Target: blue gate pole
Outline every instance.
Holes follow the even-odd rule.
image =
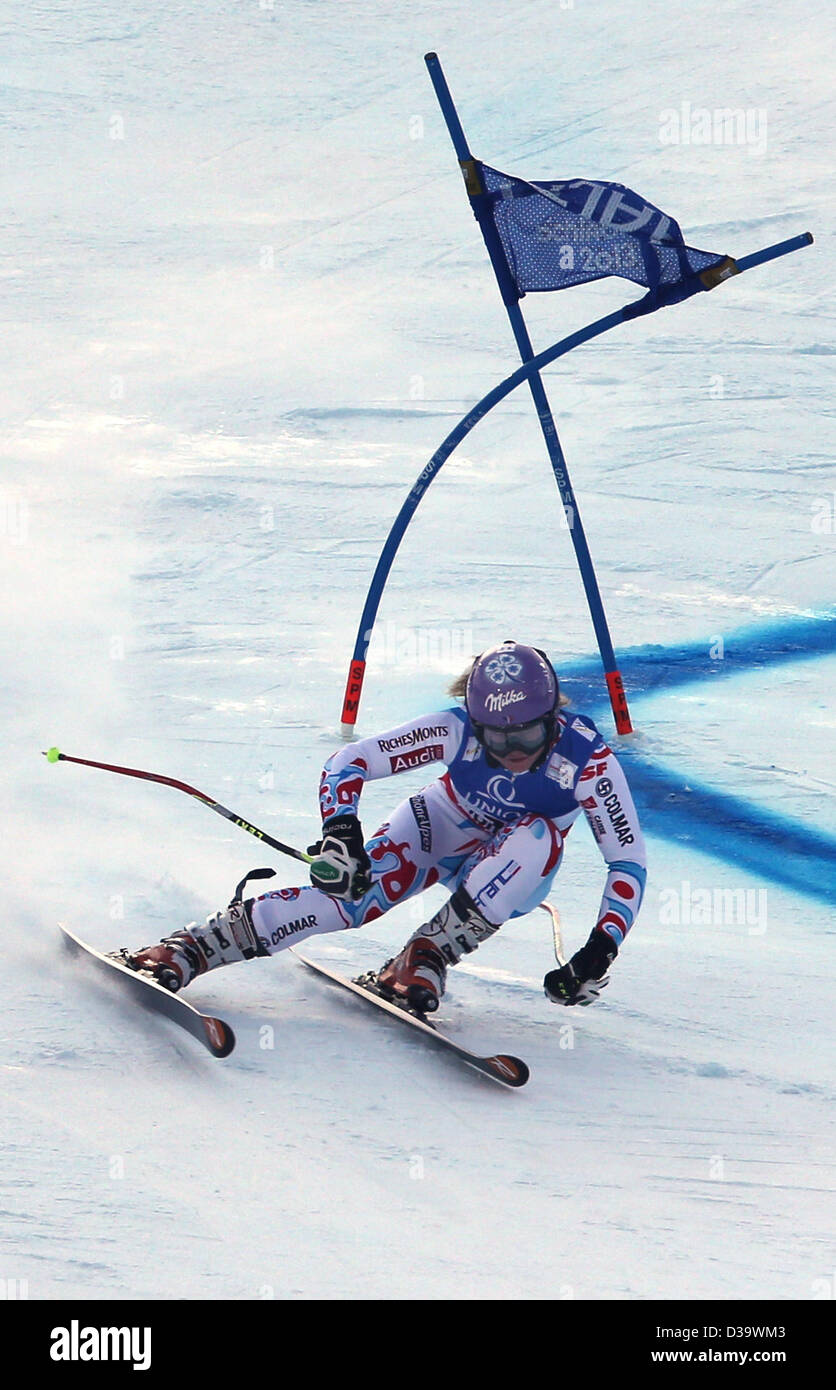
[[[535,371],[588,340],[625,321],[630,306],[625,306],[562,340],[520,367],[472,407],[443,441],[421,473],[402,506],[391,528],[378,560],[360,620],[346,682],[341,717],[341,733],[348,739],[354,734],[365,677],[367,653],[383,591],[401,541],[422,497],[449,456],[482,418]]]
[[[603,665],[617,732],[624,734],[633,732],[628,706],[609,631],[598,584],[567,467],[541,376],[537,371],[529,377],[529,384],[575,551]],[[519,296],[511,279],[496,229],[484,206],[484,191],[476,164],[470,151],[437,55],[429,52],[425,60],[462,171],[471,205],[481,230],[523,363],[531,362],[535,354],[519,304]]]

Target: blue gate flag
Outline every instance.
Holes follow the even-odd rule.
[[[469,193],[496,228],[512,282],[519,297],[528,292],[556,290],[615,275],[637,283],[669,303],[679,298],[675,287],[708,288],[726,273],[735,273],[727,256],[686,247],[677,221],[622,184],[582,179],[534,182],[505,174],[474,159],[463,166]],[[704,275],[703,285],[693,285],[696,277]]]

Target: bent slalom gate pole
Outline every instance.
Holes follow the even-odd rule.
[[[609,330],[626,319],[629,305],[577,331],[525,363],[501,382],[472,407],[447,436],[422,471],[409,493],[390,529],[371,582],[360,621],[347,677],[341,714],[341,734],[347,739],[353,737],[364,683],[368,650],[383,590],[402,539],[421,499],[447,459],[481,419],[502,400],[534,373],[582,343]]]
[[[213,798],[183,782],[169,777],[144,771],[66,755],[54,747],[44,751],[44,755],[50,763],[64,761],[170,786],[195,798],[218,814],[280,853],[306,863],[314,863],[314,857],[274,838],[236,813],[223,806]]]
[[[554,419],[539,371],[532,371],[528,381],[570,532],[604,669],[610,701],[618,734],[633,733],[623,681],[619,671],[596,576]],[[482,212],[483,188],[437,55],[428,53],[425,62],[463,174],[470,203],[480,227],[522,361],[529,364],[536,355],[519,305],[519,295],[511,280],[496,230]]]
[[[367,655],[383,591],[400,544],[421,499],[447,459],[468,434],[493,408],[532,375],[580,345],[620,324],[655,311],[655,307],[664,307],[664,300],[656,306],[651,305],[645,296],[578,330],[538,354],[506,378],[470,408],[438,448],[415,482],[391,527],[372,578],[358,628],[346,682],[341,718],[341,734],[348,739],[354,735],[366,670]],[[805,232],[736,259],[736,273],[740,273],[813,244],[813,234]],[[696,283],[691,291],[694,295],[707,286]]]

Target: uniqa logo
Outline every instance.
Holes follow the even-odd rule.
[[[496,774],[489,779],[486,788],[488,795],[506,806],[524,809],[523,804],[516,799],[514,792],[514,779],[502,774]]]

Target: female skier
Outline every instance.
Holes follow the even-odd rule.
[[[630,791],[619,763],[590,719],[567,710],[554,669],[543,651],[509,641],[482,653],[449,691],[465,702],[343,747],[326,762],[320,784],[322,831],[310,869],[312,886],[279,889],[231,906],[127,957],[127,962],[175,991],[215,967],[274,954],[311,936],[361,926],[438,882],[451,889],[451,896],[378,973],[380,990],[422,1012],[435,1011],[445,988],[446,971],[513,917],[524,915],[545,899],[560,865],[567,833],[583,809],[608,868],[601,905],[589,938],[564,967],[548,972],[543,983],[549,1000],[564,1005],[589,1005],[607,982],[607,972],[638,912],[646,879],[644,845]],[[403,802],[367,843],[357,814],[365,782],[440,762],[446,764],[446,773]]]

